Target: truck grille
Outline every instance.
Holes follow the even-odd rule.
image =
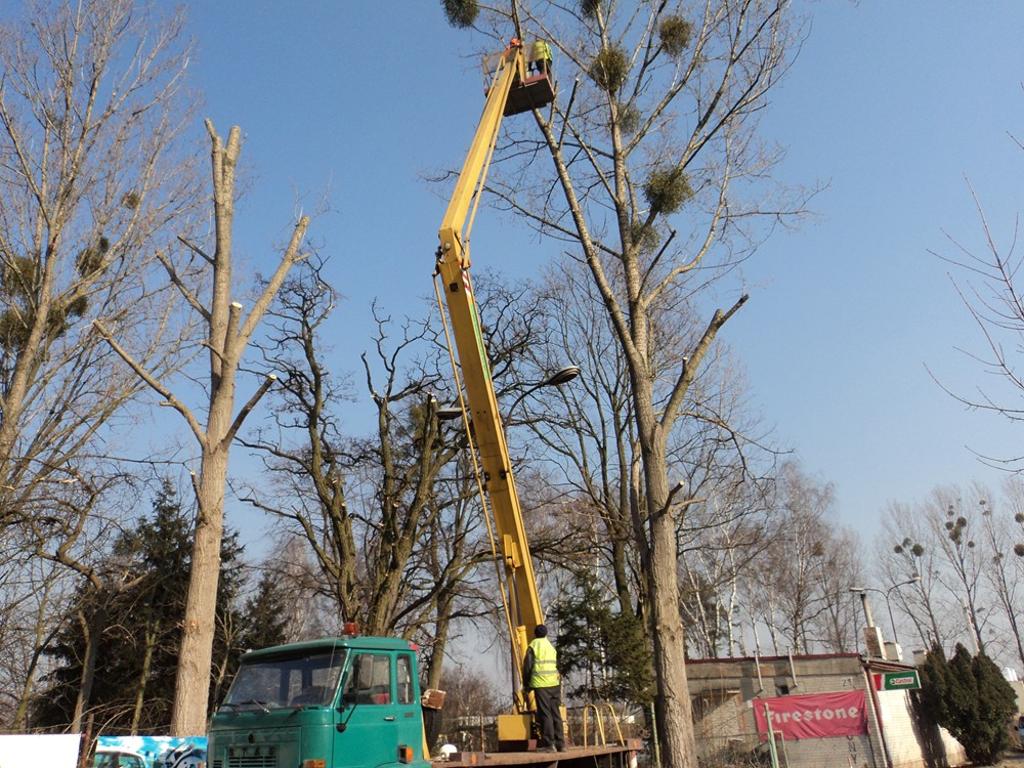
[[[212,764],[212,768],[278,768],[276,750],[263,748],[258,755],[246,750],[239,750],[234,754],[228,754],[226,760],[215,759]]]
[[[253,755],[229,756],[226,768],[277,768],[276,758],[272,755],[263,755],[257,756]]]

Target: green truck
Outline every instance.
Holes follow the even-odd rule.
[[[230,689],[209,727],[208,760],[211,768],[432,768],[425,747],[416,645],[399,639],[351,635],[260,649],[245,654]],[[574,748],[558,754],[533,751],[459,754],[446,761],[437,761],[435,767],[464,768],[471,766],[562,766],[566,768],[625,768],[635,761],[637,742]]]
[[[212,768],[364,768],[368,766],[411,765],[415,768],[429,768],[425,753],[415,646],[394,638],[347,636],[267,648],[246,654],[226,698],[212,718],[209,736],[208,759]]]

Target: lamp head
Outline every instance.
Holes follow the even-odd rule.
[[[544,386],[559,386],[572,380],[579,376],[580,372],[580,368],[575,365],[568,365],[555,372],[544,382]]]
[[[435,412],[436,418],[440,421],[450,421],[462,418],[462,409],[456,406],[446,406],[448,407],[438,408]]]

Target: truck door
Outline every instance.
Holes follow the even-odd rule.
[[[334,768],[373,768],[397,763],[398,757],[398,709],[395,702],[393,663],[392,655],[386,652],[365,652],[353,651],[348,674],[343,688],[338,735],[334,742]]]
[[[415,673],[416,665],[412,653],[399,652],[396,657],[396,684],[397,732],[398,746],[412,747],[414,760],[418,761],[423,759],[423,729],[422,712],[419,700],[418,684]]]

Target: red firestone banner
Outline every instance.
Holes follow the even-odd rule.
[[[868,734],[864,691],[849,691],[794,695],[752,700],[759,735],[767,739],[766,704],[771,716],[772,731],[788,740],[850,736]]]

